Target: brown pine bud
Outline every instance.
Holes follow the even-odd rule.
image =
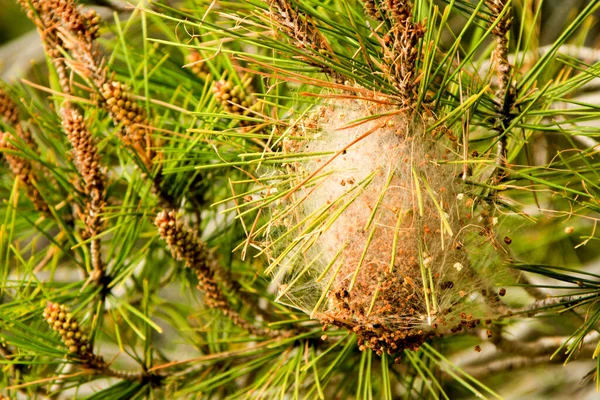
[[[250,81],[248,81],[243,85],[236,85],[231,81],[220,80],[214,83],[212,91],[227,113],[243,116],[248,116],[252,114],[252,110],[257,104],[253,94],[248,91]],[[243,119],[239,121],[241,126],[247,126],[252,125],[252,122]]]
[[[199,77],[204,80],[206,80],[208,76],[209,70],[205,63],[203,62],[201,54],[198,52],[193,50],[186,56],[186,62],[190,64],[190,69],[193,74]]]

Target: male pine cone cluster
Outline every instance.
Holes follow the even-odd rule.
[[[33,184],[34,180],[33,168],[28,159],[6,153],[3,155],[13,173],[21,182],[27,191],[27,195],[34,204],[37,211],[48,212],[49,210],[47,203]],[[6,92],[0,89],[0,118],[5,124],[14,128],[18,136],[33,152],[38,153],[37,145],[34,141],[29,131],[21,125],[18,108]],[[9,132],[2,132],[0,126],[0,148],[16,151],[18,149],[9,141],[16,140]]]
[[[144,110],[135,102],[132,94],[126,86],[117,81],[112,81],[103,84],[101,90],[102,97],[106,103],[107,107],[115,124],[122,124],[125,131],[123,138],[125,142],[145,144],[146,140],[147,128],[146,115]]]
[[[59,333],[62,341],[69,351],[78,358],[87,366],[94,369],[105,369],[107,366],[102,357],[94,355],[92,351],[86,334],[82,332],[80,326],[69,311],[68,307],[54,303],[48,303],[44,311],[43,316],[45,320],[53,330]]]
[[[199,77],[205,81],[208,77],[209,71],[206,65],[203,61],[200,53],[196,51],[192,51],[187,55],[186,60],[188,64],[192,64],[190,67],[190,71],[195,75]]]
[[[100,213],[102,212],[104,195],[104,176],[100,168],[100,158],[97,152],[95,143],[85,123],[83,116],[67,103],[61,111],[63,119],[63,127],[73,148],[77,167],[85,183],[85,192],[89,197],[90,201],[87,207],[87,214],[86,219],[87,233],[90,237],[98,234],[101,228],[101,222]]]
[[[184,261],[186,266],[194,270],[197,274],[200,283],[199,288],[205,291],[207,305],[211,307],[224,309],[228,306],[220,290],[214,277],[214,272],[210,266],[208,250],[203,242],[199,240],[193,232],[177,220],[175,211],[165,211],[159,212],[155,220],[155,224],[161,237],[165,240],[175,259]]]
[[[221,80],[214,83],[212,90],[215,96],[227,113],[239,115],[245,117],[252,115],[253,107],[257,104],[255,98],[248,90],[250,80],[243,82],[242,85],[236,85],[230,80]],[[240,124],[243,128],[253,124],[252,122],[241,118]]]
[[[0,89],[0,118],[8,125],[15,125],[19,122],[19,118],[18,111],[16,104],[11,100],[4,90]]]

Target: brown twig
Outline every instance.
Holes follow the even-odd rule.
[[[539,357],[543,357],[549,361],[549,356],[553,355],[564,343],[570,339],[566,337],[544,337],[532,342],[528,342],[506,338],[504,334],[504,326],[501,324],[494,324],[491,331],[487,331],[486,334],[492,343],[501,352],[534,358]],[[598,333],[593,331],[580,345],[579,355],[589,356],[591,358],[594,352],[595,346],[593,342],[597,341],[598,337]],[[565,362],[570,356],[570,351],[565,351],[557,354],[558,357],[551,358]]]
[[[482,378],[504,372],[515,371],[542,365],[547,366],[549,363],[554,364],[560,364],[564,361],[559,358],[549,360],[548,356],[538,356],[534,357],[518,356],[508,358],[488,363],[484,365],[474,367],[464,368],[465,371],[471,376],[477,379],[482,379]]]

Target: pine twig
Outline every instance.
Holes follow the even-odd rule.
[[[519,340],[514,340],[506,338],[504,334],[503,324],[495,324],[492,328],[490,338],[489,331],[487,333],[490,340],[496,347],[499,350],[505,353],[514,354],[533,358],[538,357],[545,357],[547,361],[549,356],[554,354],[559,347],[570,338],[562,337],[543,337],[536,341],[532,342],[526,342]],[[581,349],[585,355],[592,356],[594,352],[595,344],[591,342],[597,341],[599,334],[595,332],[586,337],[586,343],[582,342]],[[567,360],[569,355],[568,353],[560,353],[557,358],[563,362]],[[587,347],[586,344],[592,345]]]
[[[549,363],[554,363],[558,364],[562,363],[562,360],[558,359],[549,360],[547,356],[525,357],[527,356],[517,356],[488,363],[484,365],[474,367],[464,368],[465,371],[471,376],[477,379],[481,379],[488,376],[492,376],[501,373],[529,368],[542,365],[546,365]]]
[[[508,37],[512,24],[512,19],[511,10],[507,10],[503,15],[501,15],[509,2],[509,0],[486,0],[486,4],[490,9],[493,15],[493,19],[496,24],[492,31],[496,39],[496,46],[492,54],[496,71],[498,78],[498,89],[496,93],[497,103],[497,111],[499,115],[497,119],[495,128],[499,135],[496,156],[496,163],[497,167],[494,174],[495,179],[499,181],[504,178],[507,159],[507,134],[503,131],[510,125],[512,118],[510,114],[512,109],[515,96],[513,89],[510,87],[511,83],[511,67],[508,59],[509,51],[509,42]]]
[[[590,294],[573,295],[569,296],[553,297],[538,300],[527,306],[521,309],[511,311],[507,316],[508,317],[520,314],[527,314],[528,317],[532,317],[537,314],[553,308],[562,307],[569,307],[575,303],[582,301],[588,301],[599,296],[596,294],[592,293]]]

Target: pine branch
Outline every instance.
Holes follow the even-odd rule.
[[[35,25],[41,37],[45,52],[53,63],[58,76],[58,82],[63,92],[68,94],[71,93],[69,76],[67,72],[66,67],[61,51],[63,44],[57,33],[56,28],[59,21],[54,15],[52,8],[53,4],[41,0],[16,0],[26,12],[28,17]]]

